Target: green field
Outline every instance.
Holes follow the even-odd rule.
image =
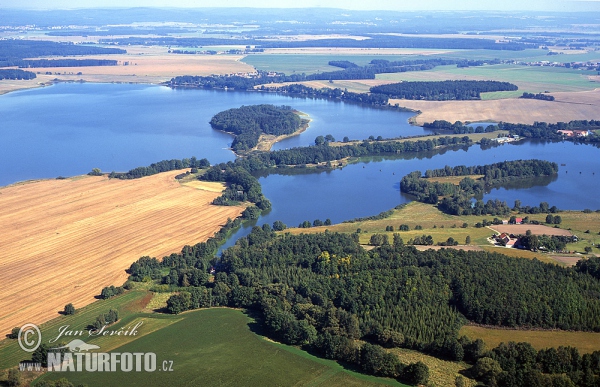
[[[60,316],[40,326],[42,337],[50,339],[56,337],[59,327],[66,325],[78,330],[85,329],[88,325],[93,323],[98,315],[108,312],[109,308],[118,310],[121,321],[115,326],[125,326],[137,316],[139,312],[146,304],[151,296],[150,292],[137,290],[128,292],[121,296],[105,300],[100,300],[78,310],[75,315],[69,316]],[[21,360],[29,360],[28,354],[23,351],[18,345],[17,340],[4,340],[0,342],[0,370],[10,368],[16,366]],[[87,340],[84,336],[82,339],[87,342]]]
[[[350,60],[345,57],[340,56],[318,55],[272,54],[261,54],[259,55],[249,55],[242,59],[242,62],[255,67],[258,70],[282,72],[288,75],[296,73],[302,73],[311,74],[321,72],[341,70],[342,69],[327,64],[331,60]]]
[[[471,79],[504,81],[514,83],[519,87],[519,91],[506,96],[520,95],[524,92],[533,92],[537,93],[547,91],[552,92],[592,90],[600,86],[597,82],[590,81],[587,77],[597,73],[592,71],[584,71],[554,67],[542,67],[502,64],[504,65],[496,65],[462,68],[454,66],[440,66],[428,71],[382,74],[377,74],[377,79],[392,81],[420,81],[454,79]],[[486,99],[490,99],[498,93],[489,93]]]
[[[84,383],[91,387],[113,385],[143,386],[154,385],[185,386],[199,385],[238,386],[274,386],[289,385],[356,386],[379,385],[404,386],[394,380],[367,376],[345,369],[336,362],[315,357],[299,349],[269,341],[251,330],[253,320],[240,311],[223,308],[215,308],[188,312],[177,316],[159,316],[168,323],[159,330],[112,350],[116,352],[155,352],[157,356],[157,368],[161,369],[163,361],[173,361],[172,372],[160,371],[153,372],[65,373],[46,373],[40,380],[67,378],[74,383]]]

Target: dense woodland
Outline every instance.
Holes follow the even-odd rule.
[[[33,60],[23,61],[23,58],[30,58],[54,56],[81,55],[112,54],[121,54],[127,52],[119,48],[106,48],[68,43],[60,43],[48,41],[20,40],[13,40],[7,39],[5,40],[0,40],[0,67],[16,66],[23,67],[42,67],[31,65],[29,66],[25,63],[42,63],[37,60]],[[74,59],[64,59],[68,61],[77,61]]]
[[[424,100],[466,100],[481,99],[480,93],[485,92],[508,91],[518,90],[517,86],[508,82],[488,81],[450,80],[448,81],[410,81],[371,87],[370,91],[373,93],[383,94],[395,99]]]
[[[231,146],[233,150],[237,152],[250,150],[255,147],[258,143],[259,138],[262,133],[279,136],[293,133],[301,127],[302,120],[294,110],[288,106],[276,106],[264,104],[260,105],[243,106],[239,108],[229,109],[219,113],[212,117],[210,123],[213,128],[219,130],[234,134],[235,138]]]
[[[443,169],[427,170],[423,178],[421,171],[415,171],[403,177],[400,183],[400,191],[413,195],[419,201],[438,205],[439,198],[443,197],[438,206],[442,211],[455,215],[467,215],[471,214],[478,215],[486,214],[495,215],[506,215],[510,213],[510,207],[504,202],[490,200],[486,203],[480,200],[474,202],[470,199],[474,196],[481,196],[487,189],[511,181],[542,176],[552,176],[558,172],[558,164],[540,160],[519,160],[496,163],[482,166],[474,166],[468,167],[463,165],[454,167],[447,166]],[[457,184],[446,182],[429,181],[428,178],[445,177],[448,176],[467,176]],[[481,179],[475,180],[469,176],[474,175],[484,175]]]
[[[0,80],[4,79],[19,80],[28,80],[36,78],[36,74],[32,72],[19,69],[0,69]]]
[[[300,345],[323,356],[356,365],[365,373],[399,378],[410,383],[424,382],[416,379],[415,365],[406,365],[386,354],[385,347],[405,347],[427,352],[451,360],[464,360],[474,365],[470,372],[487,385],[527,386],[530,379],[560,378],[563,372],[578,385],[587,386],[582,380],[596,378],[600,371],[600,352],[581,357],[574,348],[535,351],[526,343],[508,345],[527,349],[528,357],[522,358],[522,351],[507,350],[507,344],[486,352],[481,341],[472,341],[457,334],[460,327],[468,321],[499,326],[552,328],[600,331],[600,282],[585,270],[564,268],[535,261],[511,258],[494,253],[447,250],[420,252],[404,244],[398,233],[391,242],[367,252],[358,245],[357,235],[330,233],[276,236],[268,225],[253,228],[250,235],[239,240],[234,247],[225,250],[219,260],[213,260],[205,244],[184,247],[181,254],[173,254],[162,261],[145,257],[132,265],[130,272],[132,281],[152,277],[163,283],[157,289],[182,291],[168,300],[168,310],[173,313],[202,307],[219,306],[245,307],[257,311],[262,324],[274,339],[290,344]],[[209,282],[208,269],[216,267],[214,282]],[[169,274],[162,276],[160,270],[170,268]],[[565,351],[571,354],[567,359],[560,355]],[[492,361],[492,371],[484,366]]]

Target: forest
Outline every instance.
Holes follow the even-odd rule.
[[[573,348],[549,349],[537,352],[527,343],[509,343],[486,351],[483,342],[458,336],[459,328],[469,321],[496,326],[600,331],[600,282],[588,272],[579,268],[565,268],[532,260],[510,258],[496,253],[447,250],[419,252],[411,246],[405,246],[399,234],[394,235],[393,241],[366,252],[358,243],[358,235],[329,233],[277,236],[268,224],[254,227],[251,233],[223,252],[220,259],[212,259],[204,244],[189,247],[160,261],[144,257],[130,267],[131,280],[141,280],[148,275],[161,282],[155,290],[180,291],[168,300],[167,309],[173,314],[196,308],[216,306],[243,307],[257,312],[262,325],[273,339],[289,344],[302,346],[306,350],[353,365],[366,373],[397,378],[408,383],[424,383],[427,372],[426,366],[401,364],[397,357],[388,355],[384,348],[396,347],[411,348],[451,360],[465,361],[473,365],[468,373],[487,385],[508,386],[530,386],[529,380],[566,378],[580,386],[587,386],[585,380],[596,380],[600,371],[600,352],[582,356]],[[211,266],[216,269],[214,281],[210,281],[207,272]],[[170,270],[168,274],[161,276],[161,268]]]
[[[48,41],[20,40],[5,39],[0,41],[0,67],[16,66],[20,66],[24,63],[22,58],[33,58],[50,56],[85,55],[108,54],[121,54],[127,52],[119,48],[108,48],[68,43],[60,43]],[[34,59],[33,63],[37,63]]]
[[[370,91],[373,93],[383,94],[395,99],[424,100],[437,100],[441,101],[450,100],[468,100],[481,99],[480,93],[485,92],[508,91],[518,90],[517,86],[508,82],[488,81],[451,80],[447,81],[408,81],[399,83],[383,85],[371,87]]]
[[[32,72],[19,69],[0,69],[0,80],[4,79],[21,80],[27,80],[36,78],[36,74]]]
[[[505,203],[497,201],[489,201],[485,204],[480,200],[474,202],[470,199],[474,196],[481,196],[487,189],[511,181],[541,176],[552,176],[558,172],[558,164],[551,162],[532,159],[501,162],[482,166],[474,166],[468,167],[463,165],[453,167],[447,166],[443,169],[427,170],[423,178],[421,171],[412,172],[401,179],[400,186],[401,191],[415,196],[416,200],[427,203],[438,204],[439,198],[443,197],[438,206],[442,211],[455,215],[481,214],[500,215],[506,215],[510,213],[510,209]],[[428,179],[447,176],[467,176],[456,185],[448,182],[427,181]],[[469,176],[484,175],[481,179],[475,180]]]
[[[302,120],[296,112],[289,106],[276,106],[265,104],[259,105],[244,106],[227,110],[216,114],[209,122],[214,129],[224,131],[235,135],[231,147],[235,152],[252,150],[258,143],[259,138],[262,133],[279,136],[293,133],[301,127]]]

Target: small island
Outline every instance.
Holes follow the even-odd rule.
[[[253,150],[270,150],[272,144],[289,136],[298,134],[307,128],[309,120],[301,118],[298,111],[294,110],[289,106],[277,106],[266,104],[239,107],[226,110],[215,115],[210,122],[213,129],[224,131],[235,136],[231,146],[232,150],[238,154],[245,154]]]

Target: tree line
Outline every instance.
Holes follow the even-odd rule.
[[[274,135],[279,135],[292,134],[301,127],[302,120],[292,108],[288,106],[277,106],[265,104],[259,105],[243,106],[239,108],[229,109],[216,114],[210,121],[211,126],[215,129],[234,134],[235,138],[231,146],[233,150],[237,152],[250,150],[255,147],[258,143],[259,138],[262,133]]]
[[[210,167],[210,162],[205,158],[199,160],[192,156],[191,158],[163,160],[146,167],[139,167],[132,169],[127,172],[111,172],[108,178],[129,179],[134,179],[153,175],[158,173],[186,168],[206,168]],[[100,170],[95,168],[87,175],[100,175],[102,174]]]
[[[339,38],[299,41],[268,41],[256,39],[198,38],[180,38],[167,36],[163,37],[137,37],[100,39],[100,43],[106,44],[129,45],[155,45],[188,47],[195,46],[236,45],[252,45],[262,49],[271,48],[325,47],[380,48],[421,48],[444,49],[479,49],[519,51],[528,48],[538,48],[536,44],[513,42],[499,42],[489,39],[435,38],[380,35],[372,35],[370,39],[358,40],[346,38]]]
[[[535,94],[531,93],[524,92],[522,96],[518,98],[527,99],[535,99],[549,101],[554,101],[555,97],[551,95],[540,93]]]
[[[62,43],[47,41],[6,39],[0,41],[0,67],[16,66],[20,66],[21,60],[25,58],[32,58],[50,56],[92,55],[109,54],[122,54],[127,52],[119,48],[106,48],[89,45],[85,45],[69,43]]]
[[[32,72],[19,69],[0,69],[0,80],[4,79],[21,80],[28,80],[36,78],[36,74]]]
[[[399,83],[376,86],[370,88],[371,93],[385,94],[391,98],[417,100],[466,100],[481,99],[480,92],[512,91],[517,90],[517,86],[508,82],[492,81],[452,80],[446,81],[408,81]]]
[[[99,66],[115,66],[118,64],[118,60],[98,59],[27,59],[25,60],[11,60],[11,66],[17,66],[21,68],[33,68],[56,67],[76,67]]]
[[[448,121],[444,120],[434,120],[432,123],[426,122],[423,125],[424,128],[437,130],[441,130],[452,131],[453,134],[460,134],[483,133],[490,133],[496,131],[500,129],[498,125],[489,125],[485,128],[481,125],[474,127],[463,124],[461,121],[457,121],[453,124]]]
[[[486,357],[497,359],[493,351],[484,351],[483,344],[458,335],[459,328],[468,321],[498,326],[600,331],[600,300],[593,295],[600,293],[600,282],[589,273],[536,261],[511,258],[496,253],[449,250],[419,252],[412,247],[403,245],[401,237],[395,235],[393,241],[369,251],[360,248],[357,234],[322,233],[318,234],[276,236],[268,225],[254,227],[251,233],[208,264],[187,251],[155,262],[156,266],[171,267],[171,273],[161,278],[162,282],[171,284],[181,292],[169,300],[168,309],[174,313],[201,307],[218,306],[244,307],[257,311],[269,336],[288,344],[299,345],[328,357],[355,364],[366,373],[409,379],[406,366],[384,356],[363,356],[363,351],[381,351],[382,347],[397,346],[419,350],[452,360],[464,360],[474,364],[473,371],[483,382],[486,374],[476,367],[479,360]],[[513,375],[511,367],[496,359],[500,366],[495,380]],[[579,370],[597,375],[598,370],[579,362]],[[212,282],[206,274],[210,264],[218,271]],[[367,342],[375,348],[357,343],[357,338]],[[512,364],[520,365],[523,359],[514,358]],[[557,368],[547,368],[552,375]]]

